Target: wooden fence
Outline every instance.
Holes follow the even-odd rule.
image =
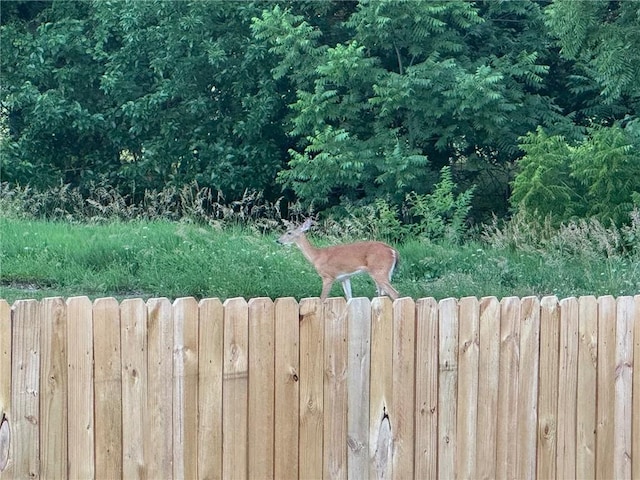
[[[17,301],[12,307],[0,299],[0,469],[2,478],[188,478],[310,478],[484,479],[499,478],[640,479],[640,295],[633,297],[534,298],[417,300],[330,299],[323,304],[317,299],[230,299],[223,303],[216,299],[128,300],[73,298]]]

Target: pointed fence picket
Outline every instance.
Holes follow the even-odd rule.
[[[217,299],[127,299],[53,298],[0,303],[0,478],[374,478],[640,478],[640,295],[633,297],[527,298],[397,299],[306,299],[232,298],[223,303]]]

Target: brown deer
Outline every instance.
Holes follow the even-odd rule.
[[[305,256],[314,266],[321,278],[323,284],[321,296],[322,301],[326,299],[334,282],[340,280],[346,299],[352,298],[350,277],[355,274],[363,272],[368,273],[375,283],[378,295],[386,294],[395,300],[399,297],[398,291],[394,289],[390,282],[393,273],[399,259],[399,254],[394,248],[382,242],[372,241],[366,241],[320,248],[313,247],[304,234],[314,225],[312,219],[307,219],[303,224],[296,228],[288,230],[277,241],[282,245],[296,244]]]

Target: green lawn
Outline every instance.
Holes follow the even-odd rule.
[[[185,296],[229,298],[239,296],[247,298],[293,296],[297,299],[320,295],[321,283],[313,268],[295,247],[284,247],[275,243],[277,232],[266,236],[249,227],[228,227],[220,229],[200,225],[164,221],[93,224],[85,224],[0,218],[0,297],[10,302],[20,299],[84,295],[93,298],[111,296],[118,298],[163,296],[172,299]],[[634,295],[640,293],[640,263],[637,257],[619,256],[604,258],[576,254],[564,255],[528,250],[499,249],[480,242],[452,245],[414,240],[397,246],[401,257],[400,266],[392,282],[403,296],[444,298],[448,297],[554,295],[559,297],[589,295]],[[373,296],[376,288],[366,275],[359,275],[352,280],[354,296]],[[331,295],[343,295],[340,286],[336,283]],[[327,244],[329,240],[311,236],[312,242]]]

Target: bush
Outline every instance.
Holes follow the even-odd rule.
[[[519,163],[520,170],[513,183],[513,192],[510,200],[514,209],[544,218],[549,216],[555,225],[572,220],[594,218],[604,224],[622,225],[629,222],[628,212],[640,205],[640,136],[631,128],[611,127],[593,127],[585,140],[577,145],[569,145],[562,136],[549,136],[540,128],[534,133],[530,133],[521,140],[521,147],[526,153]]]
[[[333,210],[329,221],[325,222],[323,229],[325,234],[342,238],[375,238],[397,243],[413,238],[459,243],[467,232],[467,220],[473,194],[473,188],[459,194],[455,193],[456,187],[449,167],[444,167],[441,171],[440,181],[435,186],[432,194],[408,193],[402,205],[396,206],[388,200],[380,198],[371,203],[363,205],[346,204],[339,210]]]

